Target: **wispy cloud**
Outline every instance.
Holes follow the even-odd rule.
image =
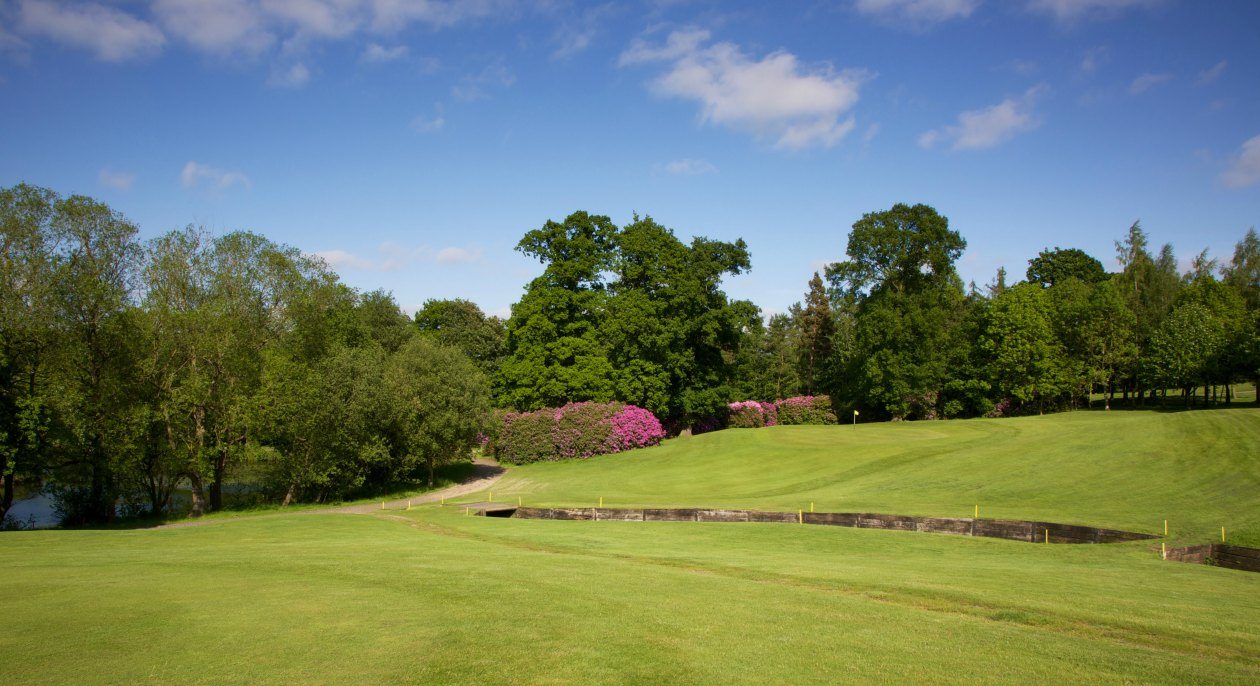
[[[189,161],[183,168],[180,175],[181,184],[186,188],[195,188],[203,186],[219,189],[228,189],[236,184],[249,189],[252,185],[250,179],[244,174],[238,171],[228,171],[194,161]]]
[[[718,170],[716,166],[706,160],[700,159],[685,158],[668,162],[662,166],[664,172],[671,175],[682,176],[695,176],[716,173]]]
[[[479,72],[466,76],[451,88],[451,95],[458,100],[467,101],[483,100],[489,98],[491,89],[510,86],[514,84],[516,79],[515,74],[498,60],[489,64]]]
[[[941,142],[949,142],[952,150],[972,150],[990,148],[1007,141],[1019,134],[1036,129],[1041,123],[1035,114],[1034,107],[1038,99],[1049,89],[1042,83],[1029,89],[1023,95],[1006,99],[995,105],[977,110],[966,111],[959,114],[956,124],[928,131],[920,135],[918,142],[923,148],[930,148]]]
[[[392,62],[406,57],[409,53],[409,49],[406,45],[385,46],[374,42],[368,44],[364,50],[360,58],[360,62],[371,63],[381,63]]]
[[[20,0],[18,28],[25,33],[51,39],[62,44],[92,51],[102,61],[119,62],[151,56],[161,50],[166,40],[162,32],[153,25],[118,9],[97,3],[66,4],[42,0]]]
[[[756,59],[734,43],[724,42],[708,45],[709,33],[703,29],[672,32],[662,45],[653,45],[638,39],[618,59],[622,66],[660,62],[668,63],[666,71],[652,82],[652,88],[658,95],[696,101],[701,106],[701,120],[752,133],[756,138],[773,141],[775,147],[790,149],[832,146],[853,129],[855,121],[849,113],[859,99],[859,86],[871,76],[864,70],[836,70],[829,65],[803,66],[793,54],[781,50]]]
[[[1171,74],[1165,73],[1145,73],[1135,78],[1131,83],[1128,90],[1131,95],[1138,95],[1144,93],[1153,88],[1169,81],[1173,78]]]
[[[1080,67],[1081,71],[1087,74],[1092,74],[1103,64],[1108,60],[1109,56],[1108,50],[1104,45],[1087,50],[1084,54],[1080,63]]]
[[[437,113],[431,117],[421,115],[414,118],[411,123],[411,127],[415,132],[426,134],[439,132],[444,128],[445,120],[439,108]]]
[[[1196,82],[1199,85],[1206,85],[1217,81],[1224,72],[1228,66],[1228,60],[1222,60],[1213,66],[1199,72]]]
[[[613,4],[602,4],[587,9],[571,20],[563,21],[553,36],[553,41],[557,46],[552,55],[552,59],[563,60],[584,51],[590,46],[601,31],[603,23],[616,10]]]
[[[114,170],[107,167],[101,169],[98,174],[98,180],[102,185],[122,191],[130,190],[134,183],[135,179],[135,175],[131,173]]]
[[[969,17],[981,4],[980,0],[855,0],[853,6],[857,12],[893,26],[900,26],[920,30],[951,20]]]
[[[1231,160],[1230,165],[1221,175],[1221,181],[1227,188],[1242,188],[1260,183],[1260,134],[1244,142],[1239,151]]]
[[[363,256],[344,249],[331,249],[318,251],[312,254],[321,258],[335,269],[378,272],[391,272],[398,271],[418,262],[427,262],[442,265],[456,265],[476,263],[483,259],[483,251],[478,247],[451,246],[435,249],[426,246],[409,247],[393,242],[386,242],[379,245],[374,256]]]
[[[1033,12],[1048,15],[1063,23],[1068,23],[1085,19],[1108,18],[1130,9],[1148,8],[1158,4],[1163,0],[1029,0],[1027,7]]]

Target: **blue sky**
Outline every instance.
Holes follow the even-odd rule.
[[[1000,264],[1022,276],[1027,259],[1046,246],[1080,247],[1113,266],[1114,242],[1138,218],[1156,243],[1171,242],[1184,263],[1204,248],[1224,258],[1260,213],[1260,3],[1175,0],[851,0],[763,3],[669,1],[614,3],[405,0],[165,0],[115,3],[0,0],[0,186],[22,181],[101,198],[139,224],[146,238],[192,223],[220,232],[246,228],[323,257],[354,287],[389,289],[408,310],[431,298],[463,296],[503,315],[540,267],[511,250],[523,232],[582,208],[621,221],[646,213],[685,236],[748,240],[754,270],[727,282],[727,292],[778,312],[800,298],[811,272],[842,257],[848,229],[863,214],[901,201],[933,204],[970,243],[958,267],[965,279],[986,283]]]

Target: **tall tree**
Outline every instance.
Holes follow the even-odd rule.
[[[1068,377],[1068,361],[1062,346],[1054,334],[1048,297],[1036,284],[1021,284],[1008,290],[993,301],[988,314],[988,321],[980,345],[989,354],[995,389],[1024,405],[1034,404],[1039,412],[1069,390]]]
[[[828,297],[822,280],[816,271],[810,281],[804,307],[794,308],[793,315],[800,333],[800,374],[806,394],[813,394],[830,388],[831,382],[828,366],[833,354],[833,338],[837,332]]]
[[[473,302],[463,299],[435,300],[426,300],[421,310],[415,314],[415,325],[422,332],[433,337],[443,344],[457,347],[476,363],[485,374],[492,375],[497,371],[503,357],[506,332],[503,322],[498,317],[488,316]]]
[[[1052,250],[1047,249],[1040,252],[1037,257],[1030,260],[1026,275],[1028,281],[1049,288],[1070,278],[1075,278],[1087,284],[1098,283],[1106,278],[1106,273],[1101,262],[1081,250],[1073,248],[1065,249],[1056,247]]]
[[[949,227],[948,220],[929,206],[899,204],[886,211],[865,214],[853,227],[846,251],[850,260],[828,266],[827,274],[837,295],[853,298],[856,305],[854,352],[844,378],[850,395],[861,404],[892,418],[936,418],[941,392],[959,361],[952,359],[965,349],[956,339],[966,315],[967,302],[953,265],[967,245],[964,239]]]

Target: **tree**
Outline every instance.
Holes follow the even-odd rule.
[[[736,396],[745,400],[772,401],[796,395],[801,389],[798,364],[799,334],[792,317],[786,314],[774,314],[764,325],[758,317],[748,328],[741,343],[735,362]]]
[[[867,214],[854,224],[846,251],[850,260],[828,266],[827,275],[837,296],[855,301],[854,347],[845,375],[845,393],[860,403],[892,418],[936,418],[941,391],[968,348],[956,339],[966,315],[967,302],[953,265],[967,244],[957,232],[949,229],[948,220],[926,205],[897,205],[887,211]]]
[[[59,267],[60,224],[53,221],[57,196],[52,191],[22,184],[12,188],[0,189],[0,523],[14,502],[15,484],[22,479],[38,481],[44,472],[48,445],[48,427],[50,419],[48,377],[51,357],[57,341],[54,313],[54,277]]]
[[[1188,408],[1191,404],[1195,386],[1207,381],[1211,363],[1228,342],[1225,326],[1206,306],[1197,302],[1188,302],[1175,308],[1152,335],[1149,355],[1144,361],[1145,372],[1153,384],[1182,389]]]
[[[408,342],[390,357],[386,366],[385,385],[389,392],[394,424],[403,458],[399,464],[398,474],[405,475],[413,465],[426,469],[428,486],[433,486],[437,467],[469,456],[479,437],[489,429],[490,393],[485,377],[467,357],[457,349],[436,344],[422,336]]]
[[[1030,260],[1026,275],[1028,281],[1049,288],[1070,278],[1075,278],[1087,284],[1099,283],[1106,278],[1106,273],[1101,262],[1081,250],[1073,248],[1065,249],[1056,247],[1052,250],[1047,249],[1040,252],[1037,257]]]
[[[1050,308],[1043,291],[1035,284],[1021,284],[1008,290],[992,302],[988,315],[988,321],[980,345],[989,355],[994,387],[1004,395],[1015,399],[1022,405],[1035,404],[1039,412],[1043,412],[1048,402],[1052,402],[1067,391],[1067,357],[1052,328]]]
[[[415,316],[415,324],[420,331],[435,338],[440,343],[458,348],[475,363],[485,374],[492,375],[497,371],[504,353],[506,331],[503,322],[497,317],[487,317],[475,303],[462,299],[438,300],[427,300]]]
[[[1116,284],[1134,316],[1134,333],[1139,352],[1134,366],[1128,373],[1140,400],[1144,393],[1139,365],[1150,349],[1151,338],[1171,309],[1181,283],[1171,245],[1164,245],[1157,258],[1148,252],[1149,239],[1137,221],[1130,228],[1124,240],[1116,242],[1117,258],[1124,270]]]
[[[806,394],[812,394],[830,388],[828,365],[833,355],[833,339],[836,329],[828,298],[822,280],[816,271],[809,283],[804,308],[796,307],[792,312],[801,336],[799,358],[800,374]]]

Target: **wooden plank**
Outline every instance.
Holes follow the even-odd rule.
[[[644,517],[644,521],[696,521],[696,509],[674,509],[657,508],[643,510]]]
[[[1260,548],[1254,548],[1224,544],[1215,544],[1219,551],[1238,557],[1255,559],[1260,560]]]
[[[626,521],[644,521],[644,510],[609,508],[595,508],[595,516],[597,520]]]
[[[781,523],[798,523],[798,513],[794,512],[751,511],[748,512],[750,522]]]
[[[943,518],[936,518],[924,517],[918,519],[916,530],[923,532],[959,535],[971,535],[972,523],[971,519]]]
[[[750,522],[748,511],[737,510],[711,509],[701,509],[696,511],[696,521],[705,522]]]

